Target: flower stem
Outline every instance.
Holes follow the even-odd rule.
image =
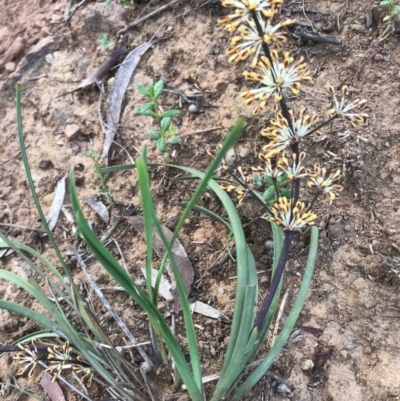
[[[320,124],[320,125],[309,132],[308,132],[306,136],[312,135],[315,132],[319,130],[330,123],[337,118],[338,118],[338,114],[335,114],[326,121]]]
[[[273,62],[269,49],[268,44],[264,42],[263,38],[264,34],[262,28],[255,12],[253,12],[252,17],[254,21],[259,35],[262,41],[262,48],[271,65],[271,72],[274,82],[276,82],[276,77],[274,69],[272,68]],[[294,134],[293,124],[286,101],[282,92],[282,97],[279,102],[283,117],[285,118],[288,123],[290,131]],[[296,203],[299,198],[299,193],[300,181],[297,177],[294,181],[294,202]],[[291,145],[292,152],[297,155],[297,161],[299,157],[299,147],[297,142]]]
[[[285,234],[282,248],[278,263],[266,296],[257,315],[254,326],[260,329],[267,314],[275,295],[283,274],[288,258],[289,252],[291,245],[292,239],[294,232],[292,231],[285,231]]]

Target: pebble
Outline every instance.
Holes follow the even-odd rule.
[[[225,157],[226,162],[229,166],[233,166],[235,163],[237,159],[237,155],[235,149],[231,148],[232,149],[229,149],[226,155],[226,159]]]
[[[365,18],[365,23],[367,28],[371,28],[373,24],[373,16],[372,11],[368,11],[367,13],[366,11]]]
[[[382,54],[378,53],[374,56],[374,60],[378,62],[384,61],[384,56]]]
[[[265,248],[268,250],[272,251],[274,248],[274,242],[271,240],[267,240],[264,244]]]
[[[282,383],[277,386],[276,391],[278,394],[289,393],[292,391],[290,387],[284,383]]]
[[[10,72],[14,72],[16,68],[16,64],[13,62],[10,62],[6,63],[4,67],[6,71],[12,73]]]
[[[344,230],[346,232],[350,232],[352,228],[351,229],[351,225],[345,225]]]
[[[303,361],[302,365],[302,369],[305,371],[312,369],[314,366],[314,364],[312,360],[308,359],[304,361]]]
[[[363,176],[363,172],[360,170],[355,170],[353,173],[352,177],[354,181],[355,180],[357,181],[360,180]]]
[[[188,109],[189,113],[196,114],[194,113],[198,113],[198,108],[195,104],[191,104]]]
[[[68,124],[65,129],[64,132],[65,135],[68,140],[74,139],[79,134],[81,130],[79,125],[77,124]]]
[[[384,144],[386,148],[389,148],[390,147],[390,143],[389,142],[385,142],[385,144]]]
[[[366,27],[364,25],[358,24],[354,24],[350,26],[351,30],[356,31],[354,32],[364,33],[366,31]]]

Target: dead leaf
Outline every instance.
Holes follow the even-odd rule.
[[[318,337],[323,333],[323,329],[307,326],[300,326],[299,328],[307,332],[312,334],[316,337]]]
[[[220,319],[226,322],[230,321],[228,317],[221,312],[221,311],[214,308],[209,305],[204,303],[200,301],[194,301],[196,302],[190,304],[191,311],[197,313],[201,314],[208,317],[216,319]]]
[[[65,401],[65,398],[63,393],[62,390],[57,382],[52,382],[52,375],[51,375],[47,372],[45,372],[40,384],[43,388],[52,401]]]
[[[105,136],[105,140],[103,148],[102,156],[105,160],[107,166],[108,164],[108,154],[119,124],[123,101],[125,93],[131,78],[142,56],[155,42],[150,41],[137,47],[129,53],[122,63],[117,72],[111,89],[108,101],[107,127]]]
[[[61,209],[63,205],[66,189],[65,181],[66,179],[66,174],[62,179],[58,181],[52,205],[49,212],[46,217],[46,220],[50,230],[52,231],[55,227],[57,223]]]
[[[109,213],[107,208],[101,201],[97,201],[93,198],[85,196],[84,199],[87,204],[101,217],[104,222],[108,224],[109,220]]]
[[[194,273],[192,265],[182,244],[181,244],[177,238],[174,243],[172,250],[176,263],[182,279],[186,294],[188,295],[194,278]],[[157,232],[153,230],[153,248],[161,260],[163,258],[166,251],[160,238]],[[138,233],[145,237],[143,220],[142,216],[132,216],[125,219],[133,226]],[[173,284],[173,287],[171,291],[174,297],[172,303],[172,308],[176,313],[180,311],[181,307],[177,291],[175,287],[175,281],[172,273],[170,273],[171,280]],[[169,242],[172,238],[173,234],[169,229],[164,226],[162,226],[165,237]]]

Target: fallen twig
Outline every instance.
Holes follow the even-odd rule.
[[[19,151],[8,159],[0,163],[0,166],[2,166],[6,164],[10,161],[14,159],[16,157],[21,153],[21,150],[19,150]],[[28,149],[30,145],[29,145],[25,147],[27,148],[25,149]]]
[[[28,226],[21,225],[15,224],[4,223],[0,223],[0,226],[15,228],[20,229],[28,230],[37,232],[44,233],[44,230],[42,229],[35,228]]]
[[[160,13],[169,7],[177,3],[180,0],[174,0],[170,2],[153,11],[146,15],[141,18],[137,19],[130,24],[119,31],[118,30],[118,34],[123,34],[127,32],[127,30],[131,29],[136,26],[140,24],[150,18]]]
[[[312,34],[306,31],[306,29],[300,26],[297,26],[294,33],[290,34],[295,38],[301,38],[314,41],[317,42],[327,43],[337,45],[342,45],[342,40],[340,39],[329,37],[318,35]]]

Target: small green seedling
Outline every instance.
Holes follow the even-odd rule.
[[[166,150],[168,146],[180,143],[181,139],[176,135],[177,127],[172,122],[172,117],[180,115],[180,111],[175,109],[170,109],[165,111],[159,110],[158,101],[162,93],[164,85],[163,81],[160,80],[154,84],[151,84],[147,87],[139,84],[135,85],[136,89],[146,97],[150,99],[151,101],[141,106],[137,111],[141,115],[152,117],[157,121],[157,129],[149,129],[148,132],[149,137],[156,142],[157,149],[166,157],[170,156]]]
[[[107,52],[108,54],[109,49],[113,47],[115,44],[115,42],[110,42],[107,34],[103,34],[99,41],[100,46],[106,54]]]
[[[111,205],[115,202],[113,196],[111,189],[107,186],[106,179],[106,175],[101,172],[103,167],[100,162],[101,158],[100,154],[95,152],[93,148],[88,151],[84,152],[84,156],[85,156],[93,160],[94,163],[93,168],[100,182],[101,189],[99,193],[105,197],[108,204]]]
[[[392,27],[393,25],[394,19],[396,15],[400,14],[400,5],[398,0],[383,0],[380,2],[380,6],[387,6],[389,11],[389,14],[384,17],[383,22],[387,25],[381,35],[381,39],[386,37],[389,31]]]

